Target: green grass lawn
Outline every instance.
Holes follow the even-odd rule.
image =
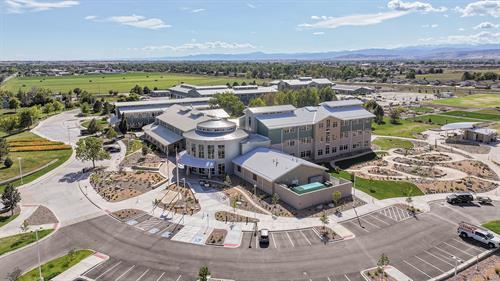
[[[364,179],[356,176],[355,181],[355,188],[364,192],[380,200],[389,198],[402,197],[408,197],[408,191],[411,190],[411,196],[425,195],[417,186],[412,183],[404,181],[395,181],[373,180]],[[339,173],[332,173],[333,176],[338,176],[342,178],[350,180],[351,176],[348,172],[344,171],[340,171]]]
[[[407,140],[394,139],[390,138],[376,138],[372,143],[376,145],[382,150],[388,150],[394,148],[402,148],[409,149],[414,147],[413,143]]]
[[[5,225],[16,218],[19,214],[15,214],[12,216],[0,216],[0,227],[4,226]],[[10,212],[9,213],[10,215]]]
[[[491,221],[484,224],[482,226],[500,235],[500,220],[493,220],[495,221]]]
[[[415,108],[410,108],[414,111],[420,113],[430,113],[434,112],[434,109],[429,107],[413,107]]]
[[[420,133],[429,129],[438,127],[437,125],[425,124],[412,121],[408,119],[400,119],[398,124],[391,124],[388,117],[384,117],[384,124],[380,124],[372,123],[373,134],[384,136],[393,136],[411,138],[415,138],[414,134]]]
[[[492,121],[500,121],[500,114],[493,114],[481,112],[477,112],[459,111],[449,111],[451,112],[446,112],[441,114],[447,115],[461,117],[480,119]]]
[[[72,149],[68,149],[64,150],[35,151],[23,152],[9,152],[9,156],[13,161],[13,165],[9,168],[7,168],[0,162],[0,180],[5,180],[19,175],[19,162],[18,157],[21,157],[21,165],[23,174],[26,174],[50,162],[55,159],[57,159],[57,161],[39,171],[28,176],[23,177],[23,183],[25,184],[32,181],[62,164],[72,155]],[[30,132],[26,131],[26,132],[21,133],[7,137],[7,141],[11,141],[20,139],[39,140],[44,140],[44,139]],[[12,183],[16,186],[21,184],[20,179]],[[0,193],[3,192],[4,186],[0,186]]]
[[[436,100],[432,101],[432,103],[437,104],[443,105],[458,106],[472,107],[485,108],[489,108],[500,107],[500,94],[473,94],[475,95],[470,95],[462,97]]]
[[[437,115],[434,114],[430,115],[425,115],[407,119],[408,120],[412,120],[419,121],[423,122],[418,124],[423,124],[428,125],[430,119],[432,125],[436,125],[440,126],[445,125],[450,123],[463,122],[480,122],[481,120],[466,118],[459,117],[450,115]]]
[[[42,275],[44,278],[44,280],[49,280],[55,277],[94,253],[93,251],[89,250],[76,250],[72,255],[68,254],[57,258],[50,261],[46,263],[41,266]],[[38,267],[20,276],[22,277],[17,281],[34,281],[38,280]]]
[[[98,125],[99,126],[101,127],[99,128],[103,128],[110,124],[105,120],[100,119],[102,118],[96,118],[96,121]],[[87,129],[91,121],[91,119],[90,119],[82,122],[81,125]]]
[[[496,115],[500,115],[500,110],[492,109],[482,109],[484,110],[475,111],[473,112],[479,113],[492,114]]]
[[[227,83],[237,82],[241,84],[243,81],[249,83],[255,80],[258,84],[264,80],[219,76],[209,76],[165,73],[137,73],[111,74],[90,75],[51,77],[53,76],[33,77],[18,77],[11,79],[4,84],[1,88],[15,92],[19,89],[28,90],[34,87],[41,87],[50,89],[55,92],[61,92],[65,93],[78,87],[91,93],[102,94],[107,94],[109,90],[128,93],[136,84],[142,87],[147,86],[151,89],[157,87],[160,89],[165,89],[181,83],[181,82],[198,85],[224,85]]]
[[[134,139],[135,140],[129,140],[125,139],[123,140],[126,147],[126,155],[128,155],[141,149],[142,149],[142,141]]]
[[[456,69],[454,70],[445,70],[443,73],[427,74],[416,75],[417,80],[418,79],[437,80],[444,81],[453,80],[460,81],[462,77],[463,74],[466,70],[462,70]],[[472,70],[467,70],[471,73],[476,72],[495,72],[500,75],[500,70],[490,69],[470,69]]]
[[[29,232],[6,237],[0,239],[0,256],[7,252],[15,250],[30,244],[36,241],[36,237],[35,232]],[[39,240],[49,234],[54,230],[51,229],[47,230],[42,230],[38,231]]]

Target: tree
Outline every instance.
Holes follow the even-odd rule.
[[[103,105],[102,112],[103,115],[107,115],[111,113],[113,110],[113,105],[111,104],[107,101],[105,101]]]
[[[260,98],[254,98],[256,99],[252,99],[249,103],[249,107],[261,107],[266,106],[266,103]]]
[[[10,109],[14,109],[17,113],[17,110],[20,106],[20,101],[16,97],[12,97],[9,101],[9,107]]]
[[[208,281],[208,278],[211,274],[207,266],[201,266],[198,273],[199,281]]]
[[[4,191],[4,192],[1,197],[2,203],[5,207],[6,209],[11,211],[11,215],[13,215],[14,210],[17,206],[17,204],[21,201],[21,197],[19,192],[14,187],[11,183],[9,184],[8,184]]]
[[[18,111],[19,127],[23,128],[27,128],[33,125],[40,117],[40,112],[38,108],[34,106],[30,108],[22,109],[19,113]]]
[[[227,186],[231,186],[232,183],[231,178],[229,175],[226,175],[224,182],[226,185]]]
[[[130,91],[130,93],[134,93],[138,95],[142,95],[143,94],[143,90],[142,87],[138,86],[140,85],[135,85]]]
[[[103,103],[99,100],[98,100],[94,103],[93,107],[93,111],[94,113],[98,113],[101,112],[101,111],[103,107]]]
[[[119,131],[123,134],[126,134],[128,130],[128,124],[127,120],[124,115],[123,112],[120,119],[120,122],[118,126]]]
[[[146,86],[144,86],[143,90],[143,94],[146,95],[152,94],[151,93],[152,91]]]
[[[278,194],[277,193],[273,193],[271,200],[273,205],[273,209],[275,209],[277,204],[279,203],[280,198]]]
[[[87,160],[92,162],[94,169],[95,167],[95,161],[101,161],[106,159],[110,159],[111,157],[109,153],[103,149],[103,141],[99,138],[90,136],[85,138],[80,139],[77,143],[76,152],[76,158],[83,161]]]
[[[11,158],[9,157],[7,157],[4,162],[4,166],[7,168],[10,168],[13,164],[13,162]]]
[[[28,231],[29,229],[29,224],[27,219],[25,220],[24,220],[22,224],[20,226],[20,230],[24,233]]]
[[[368,100],[364,105],[364,107],[375,115],[375,119],[374,121],[378,124],[382,124],[383,122],[384,112],[383,107],[378,104],[375,100]]]
[[[332,194],[332,200],[335,206],[336,208],[342,196],[341,192],[337,191],[334,191]]]
[[[81,103],[80,106],[82,114],[86,115],[90,113],[90,106],[89,104],[84,102],[85,103]]]
[[[52,103],[52,104],[54,111],[58,112],[59,111],[63,110],[65,106],[63,103],[57,100],[53,102]]]
[[[151,152],[151,150],[149,146],[145,143],[143,143],[142,146],[142,155],[145,156]]]
[[[0,138],[0,160],[4,157],[8,155],[9,149],[8,143],[7,142],[5,138]]]
[[[236,214],[237,203],[238,201],[237,197],[232,197],[231,200],[231,206],[233,209]]]
[[[98,124],[96,119],[94,118],[92,119],[91,119],[87,128],[87,130],[89,134],[93,134],[99,131],[100,130],[100,126]]]
[[[383,253],[382,254],[381,256],[380,256],[378,261],[377,264],[378,269],[382,272],[382,279],[384,278],[385,274],[385,266],[389,265],[390,260],[389,260],[388,256]]]
[[[330,224],[329,223],[329,219],[326,212],[324,211],[323,211],[320,217],[320,220],[323,225],[323,230],[325,234],[326,232],[326,225]]]
[[[1,118],[0,121],[0,129],[4,130],[2,131],[10,132],[14,130],[17,127],[18,123],[18,116],[6,116],[8,117]]]
[[[396,109],[391,109],[390,114],[389,112],[390,122],[392,124],[397,124],[398,122],[399,117],[400,119],[400,111]]]
[[[242,115],[244,109],[244,105],[236,95],[232,93],[220,93],[215,95],[209,100],[209,104],[213,107],[217,107],[218,106],[222,108],[232,116],[233,116],[237,117]]]
[[[106,135],[107,138],[109,139],[113,139],[117,137],[117,133],[114,128],[110,127],[107,132]]]

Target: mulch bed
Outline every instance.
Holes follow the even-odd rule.
[[[26,220],[28,225],[41,225],[46,224],[57,223],[58,221],[56,217],[52,211],[46,207],[42,206],[39,206],[27,220]]]
[[[462,280],[475,281],[500,280],[500,254],[497,250],[497,253],[479,262],[478,267],[479,270],[476,270],[476,264],[473,265],[461,272],[456,276],[450,277],[447,281],[464,281]]]
[[[116,211],[111,214],[112,216],[121,221],[124,222],[136,217],[137,217],[142,214],[145,214],[146,212],[141,210],[135,209],[121,209],[123,210]]]
[[[257,222],[260,220],[237,214],[224,211],[219,211],[215,213],[215,216],[216,220],[224,222],[241,222],[252,223]]]
[[[443,166],[459,170],[470,175],[473,175],[482,178],[494,180],[498,180],[499,178],[494,171],[490,169],[487,165],[482,162],[473,160],[464,160],[450,163],[444,163]]]
[[[227,234],[227,230],[223,229],[214,229],[208,238],[207,237],[206,243],[207,245],[222,246],[224,245],[224,241]]]
[[[186,187],[178,186],[174,183],[166,188],[173,191],[178,192],[183,196],[178,200],[169,205],[161,202],[157,206],[161,208],[167,210],[171,210],[175,213],[182,214],[188,214],[192,215],[200,211],[201,207],[192,190],[187,185]]]
[[[342,238],[342,237],[335,232],[330,228],[325,226],[315,226],[314,229],[319,233],[322,238],[324,242],[330,242],[338,240]]]

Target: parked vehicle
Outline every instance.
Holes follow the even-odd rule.
[[[121,151],[121,150],[120,146],[114,145],[103,146],[104,150],[105,150],[110,153],[117,153]]]
[[[446,197],[447,202],[451,204],[467,203],[471,203],[474,199],[472,194],[468,192],[463,192],[461,193],[455,193],[450,195]]]
[[[485,229],[466,222],[461,222],[458,227],[457,232],[461,238],[471,238],[482,243],[486,245],[490,248],[496,248],[500,247],[500,237],[496,236],[489,231]]]
[[[481,204],[492,204],[492,199],[490,197],[484,196],[476,196],[476,201],[477,201]]]
[[[269,230],[267,229],[261,229],[260,231],[259,240],[261,244],[268,244],[269,242]]]

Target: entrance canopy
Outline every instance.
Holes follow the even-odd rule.
[[[213,169],[215,166],[215,161],[213,160],[209,160],[198,158],[188,154],[186,151],[183,151],[179,153],[179,158],[178,162],[183,165],[191,167]]]

